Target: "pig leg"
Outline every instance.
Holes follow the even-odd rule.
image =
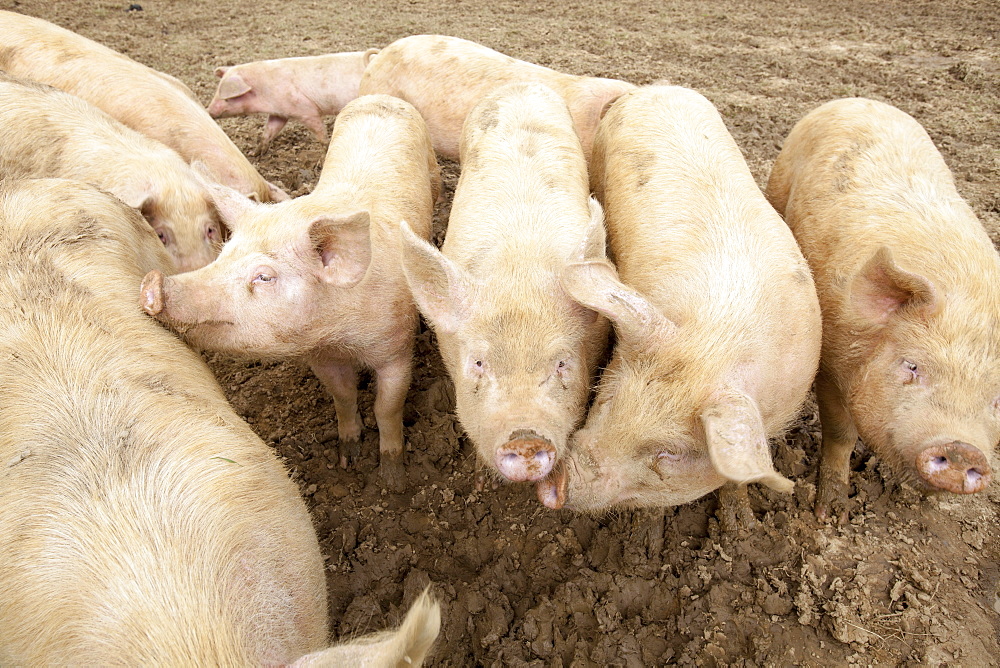
[[[348,467],[349,457],[357,458],[360,454],[360,440],[363,425],[358,408],[357,397],[358,374],[353,364],[333,361],[312,360],[310,364],[313,371],[333,397],[337,421],[338,433],[339,463],[342,469]]]
[[[313,133],[317,140],[323,143],[327,143],[327,131],[321,115],[317,112],[315,115],[303,116],[300,119],[303,124]]]
[[[719,505],[717,511],[717,515],[721,529],[724,533],[736,536],[746,535],[755,529],[757,523],[749,500],[747,485],[733,482],[728,482],[719,489],[718,494]]]
[[[287,118],[275,115],[269,115],[266,122],[263,135],[257,151],[257,155],[263,155],[268,148],[271,142],[280,132],[285,126],[288,120]]]
[[[412,355],[406,355],[376,369],[377,390],[374,405],[374,412],[379,431],[380,455],[380,473],[388,490],[401,493],[405,488],[405,474],[402,461],[404,448],[403,431],[403,414],[406,396],[410,385],[411,377]]]
[[[822,431],[822,444],[817,495],[814,511],[819,519],[826,520],[831,516],[831,509],[836,506],[844,510],[841,519],[846,519],[846,505],[849,488],[850,458],[858,438],[858,433],[839,389],[820,372],[816,382],[816,392]]]

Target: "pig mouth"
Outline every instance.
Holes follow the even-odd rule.
[[[567,507],[568,474],[565,459],[556,463],[549,475],[536,483],[536,492],[539,502],[544,506],[556,510]]]

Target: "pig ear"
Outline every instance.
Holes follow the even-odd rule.
[[[217,92],[217,96],[226,100],[241,96],[252,90],[252,88],[243,78],[238,72],[232,75],[226,76],[220,81]]]
[[[570,297],[582,305],[604,315],[612,321],[620,341],[629,345],[641,345],[654,340],[661,342],[673,336],[676,326],[642,295],[619,281],[615,268],[606,260],[593,260],[585,262],[571,263],[564,268],[560,276],[561,285]]]
[[[148,219],[148,214],[155,199],[156,193],[152,183],[147,181],[140,181],[125,184],[120,187],[114,188],[111,191],[115,196],[128,206],[138,210]]]
[[[401,221],[400,228],[403,270],[418,308],[435,329],[445,333],[454,333],[468,317],[472,296],[472,282],[464,272],[432,244],[416,235],[406,221]]]
[[[934,314],[940,306],[940,300],[934,288],[925,277],[901,269],[895,264],[890,248],[882,245],[873,255],[854,278],[851,285],[850,296],[852,306],[862,318],[880,324],[885,324],[895,312],[904,310],[929,316]]]
[[[741,483],[759,482],[777,491],[786,493],[792,490],[794,483],[775,471],[763,422],[758,406],[746,394],[733,390],[729,390],[716,396],[700,415],[706,438],[710,459],[715,469],[730,481]]]
[[[366,210],[342,216],[322,216],[313,221],[309,227],[309,237],[322,265],[319,276],[326,282],[339,288],[349,288],[361,281],[367,271],[371,261],[370,216]]]
[[[590,219],[585,236],[576,253],[574,259],[578,261],[595,260],[602,260],[606,258],[606,236],[603,211],[601,205],[594,197],[590,197],[589,202]]]
[[[225,73],[231,68],[227,66],[220,66],[215,69],[214,73],[217,78],[222,78]]]
[[[255,202],[236,190],[223,185],[202,179],[202,183],[215,207],[221,221],[233,232],[237,230],[242,220],[258,206]]]
[[[273,202],[282,202],[292,199],[286,192],[271,182],[266,181],[270,195]]]

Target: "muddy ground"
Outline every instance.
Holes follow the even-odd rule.
[[[816,482],[818,423],[812,402],[777,449],[777,467],[798,483],[791,497],[754,487],[750,497],[760,523],[755,534],[728,536],[718,529],[715,494],[683,507],[582,516],[542,509],[528,485],[476,492],[474,453],[452,413],[453,397],[431,334],[424,329],[406,415],[408,490],[401,494],[386,493],[378,481],[371,391],[363,392],[367,455],[353,471],[336,467],[336,431],[332,403],[306,367],[295,363],[249,363],[207,356],[237,410],[283,457],[310,504],[327,562],[331,616],[337,637],[363,633],[391,623],[428,582],[444,606],[443,627],[431,663],[446,666],[653,666],[1000,665],[1000,612],[997,516],[1000,486],[977,498],[928,498],[883,482],[877,459],[859,449],[855,456],[850,521],[841,526],[819,524],[810,511]],[[958,186],[997,242],[1000,229],[1000,11],[994,1],[920,1],[805,0],[800,2],[571,0],[557,3],[505,0],[285,2],[278,0],[155,1],[123,2],[4,0],[0,6],[55,21],[185,81],[206,104],[215,89],[214,67],[261,59],[365,49],[414,33],[442,33],[471,39],[517,57],[574,73],[622,78],[641,85],[665,78],[701,91],[718,106],[761,185],[791,125],[806,112],[830,98],[864,95],[893,103],[922,121],[954,171]],[[265,176],[298,196],[314,186],[324,147],[293,122],[255,163]],[[239,146],[249,152],[256,146],[263,118],[222,121]],[[445,163],[447,196],[435,221],[440,241],[457,175],[455,164]]]

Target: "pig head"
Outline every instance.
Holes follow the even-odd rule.
[[[536,481],[546,476],[566,447],[567,438],[582,417],[596,360],[606,345],[607,323],[603,318],[573,301],[558,285],[558,265],[540,258],[528,277],[520,274],[524,265],[505,274],[499,266],[486,285],[433,246],[402,225],[404,270],[418,307],[435,330],[444,362],[456,387],[456,412],[483,461],[494,465],[496,470],[510,481]],[[590,228],[580,245],[578,259],[604,256],[604,226],[600,204],[590,199]]]
[[[141,283],[140,304],[145,311],[181,334],[188,342],[200,348],[263,357],[285,357],[305,354],[318,345],[324,333],[312,325],[322,320],[316,317],[317,310],[335,308],[338,299],[342,299],[364,278],[370,263],[369,215],[366,211],[332,214],[300,215],[294,201],[273,205],[258,204],[223,186],[213,186],[213,196],[221,215],[232,230],[232,236],[217,259],[205,268],[164,278],[157,270],[149,273]],[[281,219],[287,208],[287,221]]]
[[[897,264],[888,245],[878,248],[850,281],[848,311],[852,320],[848,328],[858,337],[852,342],[833,342],[845,363],[822,371],[818,392],[823,399],[839,398],[852,417],[854,439],[859,435],[900,478],[925,491],[945,491],[964,494],[979,492],[991,482],[993,451],[1000,437],[1000,397],[995,358],[1000,342],[991,313],[969,312],[954,295],[949,299],[928,277]]]
[[[572,436],[568,455],[553,475],[537,484],[538,499],[547,507],[594,511],[614,506],[635,507],[677,505],[691,501],[729,482],[742,483],[759,482],[786,493],[793,485],[773,469],[765,422],[751,390],[753,385],[726,354],[713,356],[689,342],[704,338],[690,335],[666,317],[641,294],[621,283],[609,262],[593,261],[570,264],[562,274],[562,287],[581,304],[608,317],[615,327],[617,342],[612,362],[604,372],[585,426]]]

